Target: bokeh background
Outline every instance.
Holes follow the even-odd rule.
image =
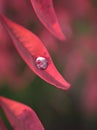
[[[7,33],[3,29],[0,24],[0,95],[19,101],[33,108],[38,115],[39,118],[44,126],[46,130],[97,130],[97,0],[53,0],[54,6],[57,16],[58,20],[63,31],[67,38],[63,42],[58,40],[47,31],[46,29],[37,18],[29,0],[0,0],[0,12],[19,24],[20,24],[33,32],[42,40],[49,51],[57,68],[64,77],[66,79],[71,83],[71,87],[69,90],[65,91],[60,90],[51,85],[50,85],[35,75],[27,66],[21,58],[18,53],[14,47],[12,42]],[[2,110],[0,108],[0,114],[4,121],[7,126],[8,130],[12,130],[12,129]]]

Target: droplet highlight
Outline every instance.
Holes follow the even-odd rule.
[[[35,61],[37,68],[40,69],[44,70],[47,69],[48,65],[48,60],[44,57],[37,57]]]

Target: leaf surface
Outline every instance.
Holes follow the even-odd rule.
[[[56,16],[53,5],[52,0],[31,0],[32,5],[37,16],[43,25],[55,36],[61,40],[64,40],[65,38],[64,34],[62,32]]]
[[[57,87],[58,88],[64,89],[64,90],[69,88],[70,86],[70,84],[65,80],[64,79],[61,75],[57,70],[53,63],[53,62],[46,48],[43,44],[38,37],[28,30],[21,26],[11,21],[3,16],[0,15],[0,20],[5,29],[7,30],[9,34],[12,39],[15,46],[21,56],[27,64],[32,70],[33,71],[44,80],[49,83]],[[46,69],[42,69],[37,67],[36,59],[40,57],[41,57],[45,58],[46,62],[44,60],[40,62],[44,63],[42,65],[43,66],[47,66]],[[39,62],[37,63],[41,65],[42,64]]]
[[[10,99],[4,97],[0,97],[0,105],[9,121],[14,130],[44,130],[43,126],[42,125],[35,112],[29,107],[23,104]]]

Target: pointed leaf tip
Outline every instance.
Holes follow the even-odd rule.
[[[52,0],[31,0],[31,3],[36,14],[39,19],[46,28],[56,37],[61,40],[65,40],[65,37],[62,31],[61,30],[61,29],[56,16],[53,5]]]
[[[0,103],[1,107],[3,110],[9,121],[11,125],[14,129],[15,130],[44,130],[43,126],[42,125],[35,112],[29,107],[23,104],[7,98],[1,97],[0,98]]]
[[[8,32],[13,41],[14,44],[17,50],[21,56],[27,64],[32,70],[33,71],[44,80],[49,83],[57,87],[58,88],[66,90],[67,89],[70,87],[70,84],[63,78],[54,65],[52,60],[46,48],[43,44],[38,37],[28,30],[21,26],[11,21],[3,16],[0,15],[0,21],[4,27]]]

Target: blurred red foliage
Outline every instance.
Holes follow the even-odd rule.
[[[64,76],[72,85],[70,92],[73,94],[74,92],[78,92],[78,96],[77,93],[74,98],[78,100],[76,103],[79,104],[81,111],[84,116],[93,116],[97,115],[97,4],[96,0],[53,0],[53,7],[51,4],[51,0],[45,0],[47,5],[50,1],[50,6],[53,11],[54,15],[50,14],[45,15],[48,12],[44,12],[43,8],[37,8],[41,6],[33,0],[32,1],[32,5],[35,5],[34,9],[32,8],[30,0],[23,0],[19,1],[13,0],[0,0],[0,13],[5,15],[12,20],[16,22],[29,29],[38,35],[54,58],[56,66],[58,67]],[[19,57],[16,51],[11,43],[11,41],[6,33],[0,23],[0,83],[2,87],[3,82],[7,80],[10,85],[15,89],[19,88],[20,89],[25,87],[32,82],[35,76],[25,65]],[[60,41],[51,34],[53,34],[60,38],[59,32],[51,33],[54,31],[52,27],[53,25],[52,18],[57,21],[59,26],[62,33],[66,37],[64,41]],[[54,110],[62,98],[60,94],[60,99],[56,96],[56,105],[51,105]],[[53,95],[51,99],[53,103]],[[22,67],[24,69],[20,72]],[[58,106],[59,111],[61,107]],[[34,12],[35,7],[36,11]],[[40,2],[38,0],[36,2]],[[38,17],[40,20],[39,22]],[[42,4],[42,2],[39,3]],[[56,32],[56,27],[55,30]],[[55,99],[54,102],[55,104]]]

